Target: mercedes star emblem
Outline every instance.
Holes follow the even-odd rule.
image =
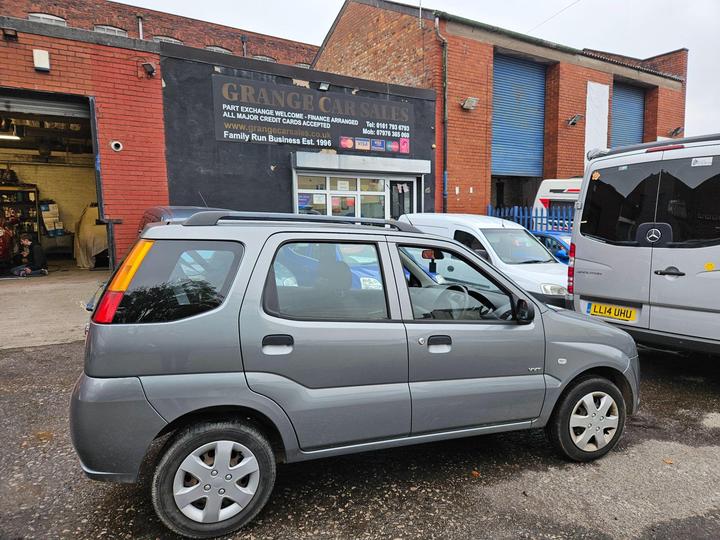
[[[651,228],[653,229],[649,229],[646,235],[646,240],[650,243],[655,243],[660,239],[662,235],[660,231],[656,228]]]

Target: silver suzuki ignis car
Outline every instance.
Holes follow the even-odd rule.
[[[87,337],[84,370],[75,387],[70,409],[72,438],[85,473],[94,480],[137,482],[141,470],[150,472],[153,505],[162,522],[178,534],[200,538],[229,534],[251,521],[268,501],[275,481],[276,464],[511,430],[544,428],[551,443],[569,460],[586,461],[604,456],[620,440],[626,417],[637,410],[639,381],[637,350],[628,334],[601,321],[541,303],[463,245],[449,239],[421,233],[408,224],[365,219],[210,211],[197,213],[181,224],[148,226],[107,285],[94,310]]]

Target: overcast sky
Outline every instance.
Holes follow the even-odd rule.
[[[572,6],[574,0],[505,0],[501,2],[486,0],[423,0],[423,9],[435,9],[516,31],[577,48],[592,48],[643,58],[684,47],[690,50],[688,77],[685,136],[720,132],[720,63],[719,0],[580,0]],[[338,0],[192,0],[130,0],[126,3],[319,45],[330,27],[343,2]],[[568,9],[531,31],[536,26],[569,5]],[[405,0],[407,4],[418,5],[418,0]]]

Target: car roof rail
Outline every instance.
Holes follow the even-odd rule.
[[[310,223],[345,225],[361,225],[391,228],[402,232],[419,233],[422,232],[410,224],[394,220],[388,220],[373,218],[367,218],[305,214],[227,211],[202,211],[194,214],[183,222],[183,226],[215,226],[220,220],[235,221],[254,221],[277,222]]]

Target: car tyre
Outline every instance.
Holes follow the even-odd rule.
[[[602,457],[615,447],[623,433],[626,416],[626,405],[622,393],[612,381],[602,377],[587,377],[574,382],[563,394],[558,402],[546,428],[546,434],[557,451],[565,458],[579,462],[591,461]]]
[[[154,473],[151,485],[152,502],[159,519],[172,531],[183,536],[194,538],[210,538],[229,534],[241,528],[253,519],[266,504],[273,488],[276,475],[276,463],[272,448],[266,437],[256,427],[245,424],[227,421],[196,424],[180,432],[168,442]],[[191,503],[187,503],[187,497],[199,497]],[[178,504],[184,504],[182,511]]]

